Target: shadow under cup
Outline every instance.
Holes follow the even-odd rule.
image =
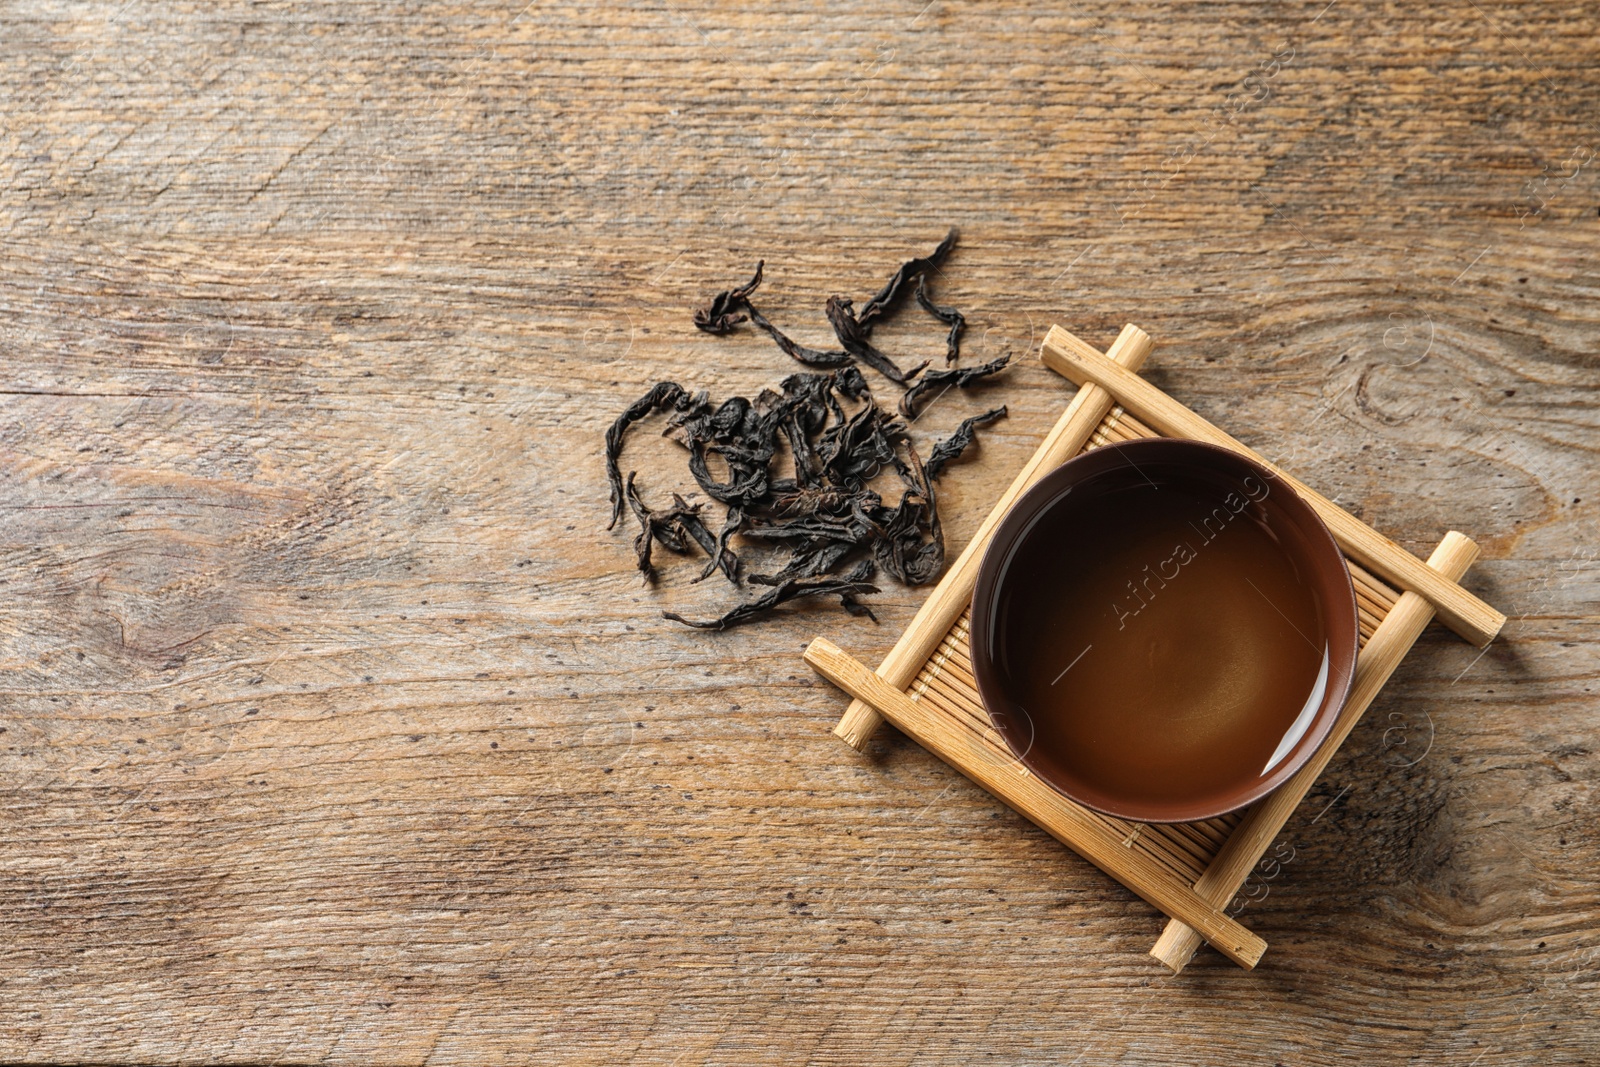
[[[1162,438],[1105,446],[1075,458],[1044,477],[1019,500],[1002,522],[982,562],[973,601],[971,645],[979,693],[999,734],[1023,766],[1070,798],[1102,812],[1141,822],[1191,821],[1220,815],[1252,803],[1291,776],[1326,737],[1350,689],[1359,640],[1356,600],[1342,553],[1314,510],[1270,470],[1234,452],[1195,442]]]

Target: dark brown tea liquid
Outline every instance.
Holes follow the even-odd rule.
[[[1165,480],[1155,468],[1144,482],[1098,490],[1091,479],[1040,514],[1033,530],[1013,553],[991,623],[990,646],[1003,689],[1012,699],[1008,733],[1042,769],[1057,768],[1090,791],[1157,803],[1195,804],[1271,773],[1303,737],[1332,681],[1319,596],[1275,537],[1270,494],[1290,492],[1281,482],[1223,480],[1210,489]]]

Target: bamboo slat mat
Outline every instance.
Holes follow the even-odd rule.
[[[1290,482],[1322,512],[1345,551],[1360,615],[1360,651],[1352,693],[1332,733],[1307,766],[1276,791],[1244,811],[1190,824],[1138,824],[1101,814],[1075,804],[1037,780],[1015,759],[993,726],[978,694],[969,653],[970,595],[978,564],[996,525],[1023,490],[1066,458],[1112,443],[1156,436],[1186,436],[1249,451],[1174,401],[1144,384],[1134,388],[1113,371],[1136,371],[1151,347],[1146,334],[1129,325],[1105,356],[1056,326],[1043,346],[1045,363],[1080,382],[1078,395],[876,673],[820,637],[805,653],[809,663],[856,698],[835,732],[859,750],[883,716],[1172,917],[1151,954],[1179,972],[1204,938],[1241,966],[1253,967],[1267,945],[1228,915],[1226,910],[1263,853],[1439,606],[1441,618],[1476,643],[1487,644],[1505,618],[1455,584],[1477,553],[1464,535],[1449,533],[1419,575],[1419,560],[1361,523],[1355,530],[1323,510],[1334,506],[1304,486]],[[1370,570],[1349,557],[1358,554],[1375,566]]]

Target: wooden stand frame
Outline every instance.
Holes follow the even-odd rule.
[[[1042,346],[1044,363],[1080,386],[1076,396],[875,673],[821,637],[804,653],[811,666],[855,698],[833,732],[860,752],[883,717],[1162,911],[1171,920],[1150,954],[1180,972],[1203,939],[1246,969],[1256,964],[1267,945],[1224,911],[1358,720],[1433,616],[1476,645],[1485,646],[1497,635],[1506,617],[1457,584],[1479,551],[1469,538],[1452,530],[1425,563],[1137,376],[1153,344],[1144,332],[1129,324],[1105,355],[1059,327],[1052,327]],[[1033,777],[1009,752],[990,723],[972,679],[968,639],[968,610],[981,559],[1002,517],[1035,481],[1073,455],[1108,442],[1167,435],[1203,441],[1238,451],[1273,469],[1316,509],[1346,554],[1360,607],[1362,644],[1351,694],[1327,741],[1295,776],[1244,812],[1191,824],[1134,824],[1084,809]]]

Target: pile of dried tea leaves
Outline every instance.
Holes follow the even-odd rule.
[[[659,382],[620,414],[606,434],[605,453],[614,527],[630,510],[640,525],[634,544],[638,568],[647,581],[654,581],[653,547],[684,555],[697,548],[709,558],[696,582],[720,571],[736,588],[745,581],[768,590],[711,620],[695,621],[664,611],[666,617],[696,628],[719,629],[762,615],[779,604],[802,597],[836,597],[850,614],[873,616],[858,597],[879,591],[871,582],[878,569],[909,586],[933,582],[943,570],[945,552],[934,484],[940,473],[972,444],[976,429],[1006,415],[1004,406],[968,419],[921,459],[906,423],[943,389],[968,387],[1005,369],[1009,356],[968,368],[954,368],[965,319],[958,310],[933,303],[928,284],[957,239],[954,229],[929,256],[909,259],[857,313],[851,300],[832,296],[824,308],[840,349],[826,352],[797,344],[764,317],[751,300],[762,281],[763,262],[746,285],[719,293],[693,316],[698,329],[725,336],[747,323],[766,333],[784,354],[814,370],[796,373],[752,398],[733,397],[718,404],[673,382]],[[714,529],[701,514],[705,506],[672,493],[670,507],[646,505],[635,483],[635,472],[622,476],[618,461],[630,426],[658,412],[668,415],[664,434],[685,449],[690,473],[703,493],[724,508],[721,524]],[[911,286],[915,304],[947,326],[945,369],[927,371],[928,361],[906,370],[871,343],[873,327],[896,312]],[[786,554],[776,570],[745,575],[730,542],[734,536],[771,545]],[[901,392],[894,408],[879,407],[861,368],[877,372]],[[899,500],[891,505],[870,485],[880,472],[891,469],[898,478]],[[780,477],[784,447],[793,475]],[[727,473],[719,480],[710,459]]]

